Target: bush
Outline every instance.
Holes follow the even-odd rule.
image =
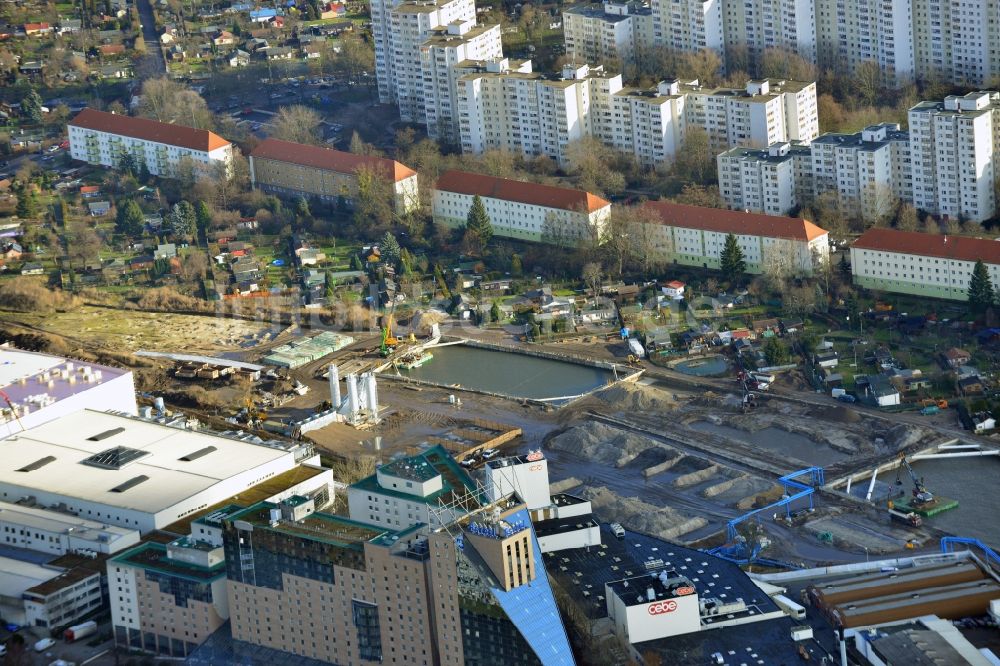
[[[74,297],[59,290],[51,290],[47,288],[38,280],[25,277],[20,277],[6,281],[0,286],[0,308],[28,312],[50,312],[56,309],[64,309],[77,306],[78,302]]]

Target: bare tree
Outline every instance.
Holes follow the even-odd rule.
[[[896,228],[900,230],[909,231],[917,231],[919,224],[918,214],[915,208],[910,204],[904,202],[899,205],[896,215]]]
[[[861,194],[861,218],[865,228],[886,226],[893,216],[897,203],[897,198],[887,185],[880,183],[870,183],[863,188]]]
[[[583,266],[582,278],[587,286],[590,290],[593,298],[597,298],[600,292],[603,270],[601,264],[596,262],[589,262]]]
[[[319,125],[322,119],[318,113],[311,108],[299,105],[281,107],[273,118],[271,136],[274,138],[295,143],[317,145],[321,143]]]
[[[869,60],[861,63],[855,68],[852,78],[853,87],[855,92],[866,106],[874,106],[880,97],[884,84],[884,77],[882,69],[876,61]]]

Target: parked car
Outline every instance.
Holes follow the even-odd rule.
[[[55,645],[56,641],[51,638],[43,638],[36,642],[33,647],[36,652],[43,652],[48,649]]]
[[[837,397],[836,400],[847,403],[855,403],[856,401],[855,396],[848,394],[844,394]]]

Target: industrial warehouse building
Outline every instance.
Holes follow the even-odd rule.
[[[130,371],[89,363],[76,362],[67,358],[40,353],[25,351],[6,346],[0,346],[0,389],[6,397],[0,402],[0,439],[86,408],[115,411],[135,415],[137,410],[133,376]]]
[[[394,160],[356,154],[268,138],[254,148],[249,157],[251,181],[253,186],[272,193],[299,196],[314,196],[327,201],[342,201],[351,206],[358,194],[360,180],[370,176],[385,178],[391,187],[395,212],[401,215],[416,209],[419,205],[418,176],[414,170]]]
[[[83,410],[0,441],[0,500],[11,502],[28,500],[39,506],[74,513],[80,517],[146,532],[164,527],[296,467],[301,462],[319,465],[318,456],[311,456],[311,448],[298,445],[274,448],[223,437],[174,428],[117,414]]]

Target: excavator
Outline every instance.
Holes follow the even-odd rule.
[[[915,504],[924,505],[934,501],[934,496],[926,487],[923,483],[922,479],[918,477],[906,458],[904,454],[900,454],[901,467],[905,467],[913,483],[912,495]],[[897,484],[902,486],[902,484],[897,475]]]

